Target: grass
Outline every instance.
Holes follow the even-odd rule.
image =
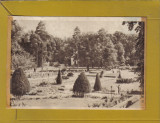
[[[104,71],[104,74],[102,78],[100,78],[102,86],[102,91],[95,92],[94,93],[93,88],[95,81],[95,77],[97,76],[87,76],[88,79],[91,85],[92,91],[91,93],[87,94],[86,94],[84,98],[74,98],[72,97],[73,93],[72,91],[74,83],[80,73],[81,72],[74,72],[74,76],[70,76],[69,79],[64,79],[62,84],[57,86],[55,78],[57,77],[57,72],[40,72],[34,73],[31,76],[31,78],[28,78],[30,82],[31,86],[31,90],[29,94],[22,97],[21,100],[16,100],[16,105],[12,105],[12,107],[18,107],[24,108],[22,107],[37,108],[43,107],[48,108],[60,108],[58,109],[65,108],[110,108],[114,106],[127,99],[127,97],[122,97],[119,93],[118,95],[117,89],[118,85],[120,85],[122,94],[125,94],[130,91],[135,90],[139,91],[140,90],[138,82],[126,84],[120,84],[116,83],[116,78],[108,77],[104,77],[110,74],[113,74],[112,71]],[[123,78],[136,78],[137,76],[135,73],[128,70],[122,70],[121,74]],[[96,71],[89,72],[85,72],[86,75],[93,75],[97,73],[98,71],[99,73],[103,70],[94,70]],[[114,97],[114,101],[107,101]],[[19,105],[23,102],[26,106]],[[42,77],[41,77],[41,74],[47,75]],[[51,76],[47,77],[48,73]],[[116,70],[115,71],[115,75],[117,75]],[[112,87],[112,94],[111,91],[111,85]]]

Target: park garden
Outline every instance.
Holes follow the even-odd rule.
[[[138,109],[142,108],[141,100],[143,99],[144,95],[144,23],[131,21],[129,22],[122,22],[122,26],[126,26],[129,32],[135,30],[136,34],[127,34],[117,31],[113,34],[109,34],[104,28],[100,28],[96,33],[89,32],[87,33],[83,33],[78,26],[74,28],[72,36],[64,39],[55,36],[48,33],[46,30],[45,22],[40,21],[35,29],[27,32],[23,32],[23,27],[20,26],[16,20],[12,20],[11,43],[11,70],[10,91],[11,95],[10,104],[12,108],[47,108],[56,109],[119,109],[123,108]]]

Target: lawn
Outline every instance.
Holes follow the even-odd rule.
[[[16,99],[12,97],[12,108],[30,108],[61,109],[105,109],[116,108],[114,109],[126,108],[127,103],[131,100],[135,100],[131,107],[141,109],[140,105],[137,105],[137,102],[140,101],[140,95],[135,95],[127,94],[133,90],[139,91],[140,90],[139,86],[139,82],[134,81],[133,83],[125,84],[117,84],[116,81],[117,77],[119,74],[118,70],[116,69],[108,71],[107,70],[103,70],[104,72],[102,79],[101,77],[100,79],[102,87],[102,91],[95,92],[93,89],[94,83],[95,83],[96,73],[101,73],[102,69],[94,69],[89,72],[85,72],[86,75],[91,85],[92,90],[91,93],[86,93],[84,98],[77,97],[73,97],[73,91],[72,91],[74,83],[80,73],[79,71],[75,72],[73,76],[72,76],[67,79],[63,79],[63,81],[61,85],[57,85],[56,82],[56,78],[58,73],[57,70],[48,72],[46,72],[50,70],[48,69],[44,72],[39,71],[38,69],[37,72],[30,71],[32,70],[25,71],[31,86],[31,90],[28,94],[23,96],[19,99]],[[124,78],[131,78],[134,80],[136,80],[137,75],[129,70],[122,70],[120,75]],[[119,85],[121,89],[121,93],[118,93],[118,87]],[[66,76],[69,71],[65,73],[67,74],[65,74],[61,76]],[[129,101],[125,103],[124,103],[127,99]],[[132,106],[135,102],[136,106]],[[112,94],[111,91],[111,85],[112,87]]]

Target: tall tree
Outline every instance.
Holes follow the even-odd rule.
[[[37,53],[38,63],[38,67],[42,67],[43,66],[43,62],[46,60],[47,54],[47,46],[45,42],[48,42],[50,38],[50,36],[46,31],[45,23],[42,21],[40,21],[37,26],[36,29],[35,34],[39,35],[39,36],[41,40],[39,40],[39,43],[37,45]]]
[[[22,27],[20,27],[20,26],[16,20],[13,20],[12,23],[11,38],[11,56],[12,54],[11,58],[12,62],[11,61],[12,65],[12,69],[16,69],[20,67],[21,67],[25,68],[34,66],[34,63],[32,62],[33,58],[29,53],[25,51],[25,50],[22,46],[22,41],[24,34]]]
[[[139,76],[138,80],[140,81],[140,86],[142,89],[143,92],[144,90],[144,46],[145,30],[145,23],[142,21],[136,22],[138,21],[125,21],[121,24],[123,25],[127,24],[129,31],[132,31],[133,29],[137,32],[135,33],[138,33],[138,36],[136,40],[137,42],[135,48],[136,50],[135,55],[137,62],[137,69],[134,71],[137,72]]]
[[[41,43],[43,43],[39,35],[35,33],[34,34],[33,30],[30,36],[30,41],[31,43],[30,44],[32,53],[35,55],[37,67],[42,67],[42,61],[43,59],[42,58],[42,54],[43,50],[42,52],[43,48],[42,49],[43,44]]]
[[[101,66],[109,67],[114,66],[115,62],[116,64],[117,59],[117,55],[116,51],[114,47],[114,45],[111,39],[104,29],[100,29],[98,32],[99,37],[98,39],[100,43],[100,47],[102,50],[101,49],[102,53],[102,57],[101,64],[104,64],[102,65]]]
[[[42,21],[40,21],[37,26],[36,29],[35,33],[39,35],[43,42],[44,40],[44,42],[47,41],[50,37],[48,33],[47,34],[45,23]]]
[[[11,46],[12,44],[11,48],[12,46],[11,52],[13,55],[17,53],[20,53],[22,50],[21,46],[20,48],[20,44],[22,37],[23,33],[22,26],[21,28],[16,20],[13,20],[12,23],[11,38]]]
[[[77,62],[77,67],[79,67],[79,48],[80,40],[80,36],[81,32],[78,26],[74,29],[74,31],[73,38],[75,42],[76,50],[74,54],[75,54],[75,59]]]
[[[125,54],[124,48],[122,44],[123,43],[118,42],[115,46],[115,48],[117,51],[117,59],[119,63],[120,64],[124,64],[125,63],[124,52]]]

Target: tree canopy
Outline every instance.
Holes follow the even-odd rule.
[[[139,76],[138,80],[140,81],[142,90],[144,89],[144,47],[145,49],[144,45],[145,31],[145,23],[143,21],[139,22],[131,21],[124,21],[123,24],[124,25],[126,24],[128,26],[128,30],[130,31],[134,30],[136,31],[138,35],[136,39],[135,50],[135,58],[137,62],[137,67],[135,71],[136,72],[137,72]]]
[[[141,34],[137,35],[129,34],[125,34],[121,32],[117,32],[110,34],[103,28],[100,29],[95,33],[90,32],[86,33],[81,32],[81,30],[78,26],[74,28],[72,37],[67,38],[63,39],[50,34],[46,30],[46,26],[44,22],[40,21],[35,29],[24,33],[22,26],[21,28],[18,23],[15,19],[12,23],[12,51],[11,49],[12,55],[12,68],[14,69],[19,65],[29,67],[29,66],[42,67],[44,62],[59,62],[60,64],[71,65],[71,59],[72,57],[77,64],[74,64],[74,66],[86,67],[89,68],[90,66],[95,67],[106,67],[104,68],[113,67],[116,65],[126,64],[135,65],[138,59],[135,59],[135,55],[138,56],[142,56],[143,52],[139,52],[141,45],[136,44],[137,40],[142,40],[142,32],[140,31],[140,27],[136,30]],[[25,63],[18,63],[22,61]],[[27,61],[28,66],[26,64]],[[142,57],[137,57],[140,58]]]

